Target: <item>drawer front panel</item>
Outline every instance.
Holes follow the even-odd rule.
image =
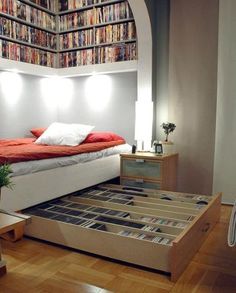
[[[161,162],[148,160],[143,159],[129,160],[123,159],[122,162],[122,176],[126,176],[137,177],[147,178],[156,180],[160,180],[161,176]]]
[[[161,189],[161,183],[159,182],[155,182],[147,181],[140,179],[125,179],[121,178],[121,184],[127,186],[133,186],[143,188],[157,189]]]

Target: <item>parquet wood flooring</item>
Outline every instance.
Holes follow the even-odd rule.
[[[173,292],[186,293],[205,293],[209,292],[216,293],[236,293],[236,247],[230,249],[227,245],[227,236],[229,219],[231,210],[230,206],[222,205],[221,212],[221,219],[193,259],[186,270],[176,283],[171,282],[168,275],[153,271],[143,269],[139,267],[117,262],[47,243],[28,238],[24,238],[20,241],[13,243],[2,240],[3,259],[7,260],[7,274],[0,278],[0,293],[17,293],[21,292],[28,293],[57,293],[66,292],[70,293],[79,292],[104,293],[109,292],[150,293],[154,292],[161,293]]]

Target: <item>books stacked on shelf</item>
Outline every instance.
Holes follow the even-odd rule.
[[[133,232],[124,230],[119,232],[118,231],[118,235],[124,236],[126,237],[130,237],[138,239],[145,240],[153,242],[167,245],[171,245],[172,241],[172,239],[169,239],[165,237],[151,235],[143,233]]]
[[[6,41],[7,40],[1,40],[0,38],[0,57],[5,58],[12,60],[18,61],[39,65],[51,67],[55,67],[55,54],[53,53],[38,49]]]
[[[94,18],[95,24],[108,23],[106,22],[120,21],[126,19],[132,19],[133,17],[133,15],[129,5],[127,1],[123,1],[125,2],[122,2],[110,5],[106,5],[102,7],[97,7],[95,10],[95,14]]]
[[[180,228],[185,228],[188,224],[188,223],[177,221],[175,221],[167,219],[154,217],[148,216],[143,216],[139,218],[141,219],[140,220],[145,222],[157,224],[170,226]]]
[[[56,1],[54,0],[29,0],[29,1],[45,8],[53,12],[55,12],[57,8],[56,7]]]
[[[95,25],[94,24],[94,11],[93,9],[89,9],[84,11],[72,13],[60,16],[59,19],[59,30],[62,31],[73,29],[78,29],[82,27]]]
[[[41,10],[35,8],[29,5],[23,3],[17,0],[7,1],[9,0],[3,0],[5,1],[0,1],[0,12],[4,13],[25,21],[29,23],[29,24],[33,24],[42,28],[51,30],[55,30],[56,23],[55,20],[55,16],[49,14]]]
[[[102,7],[95,8],[77,12],[67,14],[59,16],[59,27],[60,31],[63,31],[73,29],[77,29],[85,26],[89,26],[97,24],[101,24],[111,22],[120,21],[133,18],[133,15],[127,1],[122,2]]]
[[[97,28],[96,27],[95,34],[95,44],[111,43],[129,40],[133,40],[136,39],[136,30],[135,23],[133,22],[128,22],[126,23],[122,23],[113,25],[109,25]]]
[[[92,65],[93,63],[93,49],[85,49],[87,50],[82,50],[70,52],[62,53],[59,54],[59,66],[62,68],[79,66],[88,65]]]
[[[110,45],[112,46],[96,47],[95,50],[95,64],[109,63],[114,62],[125,61],[136,60],[137,56],[136,43],[127,43],[129,44]]]
[[[56,36],[53,34],[22,24],[0,16],[0,36],[4,36],[13,39],[13,41],[16,40],[34,45],[35,45],[51,49],[56,49]]]
[[[102,3],[109,1],[110,0],[59,0],[59,11],[64,11],[69,10],[78,9],[95,4]]]
[[[66,49],[75,48],[93,45],[94,43],[93,33],[93,29],[90,29],[86,30],[78,31],[74,32],[60,35],[60,48],[61,50]]]

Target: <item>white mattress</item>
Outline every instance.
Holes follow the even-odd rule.
[[[101,151],[86,153],[81,154],[72,156],[62,157],[50,159],[37,160],[25,162],[16,163],[10,164],[13,172],[11,175],[13,177],[22,175],[29,174],[41,171],[53,169],[65,166],[74,165],[74,164],[87,162],[101,158],[107,157],[113,155],[122,153],[131,152],[131,146],[128,144],[119,145],[114,147],[108,148]]]

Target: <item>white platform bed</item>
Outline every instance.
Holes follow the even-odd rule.
[[[92,186],[119,176],[120,170],[120,163],[119,154],[116,154],[101,158],[91,161],[62,167],[14,177],[12,179],[14,186],[13,190],[2,188],[0,204],[0,209],[8,211],[18,211],[49,200]]]

